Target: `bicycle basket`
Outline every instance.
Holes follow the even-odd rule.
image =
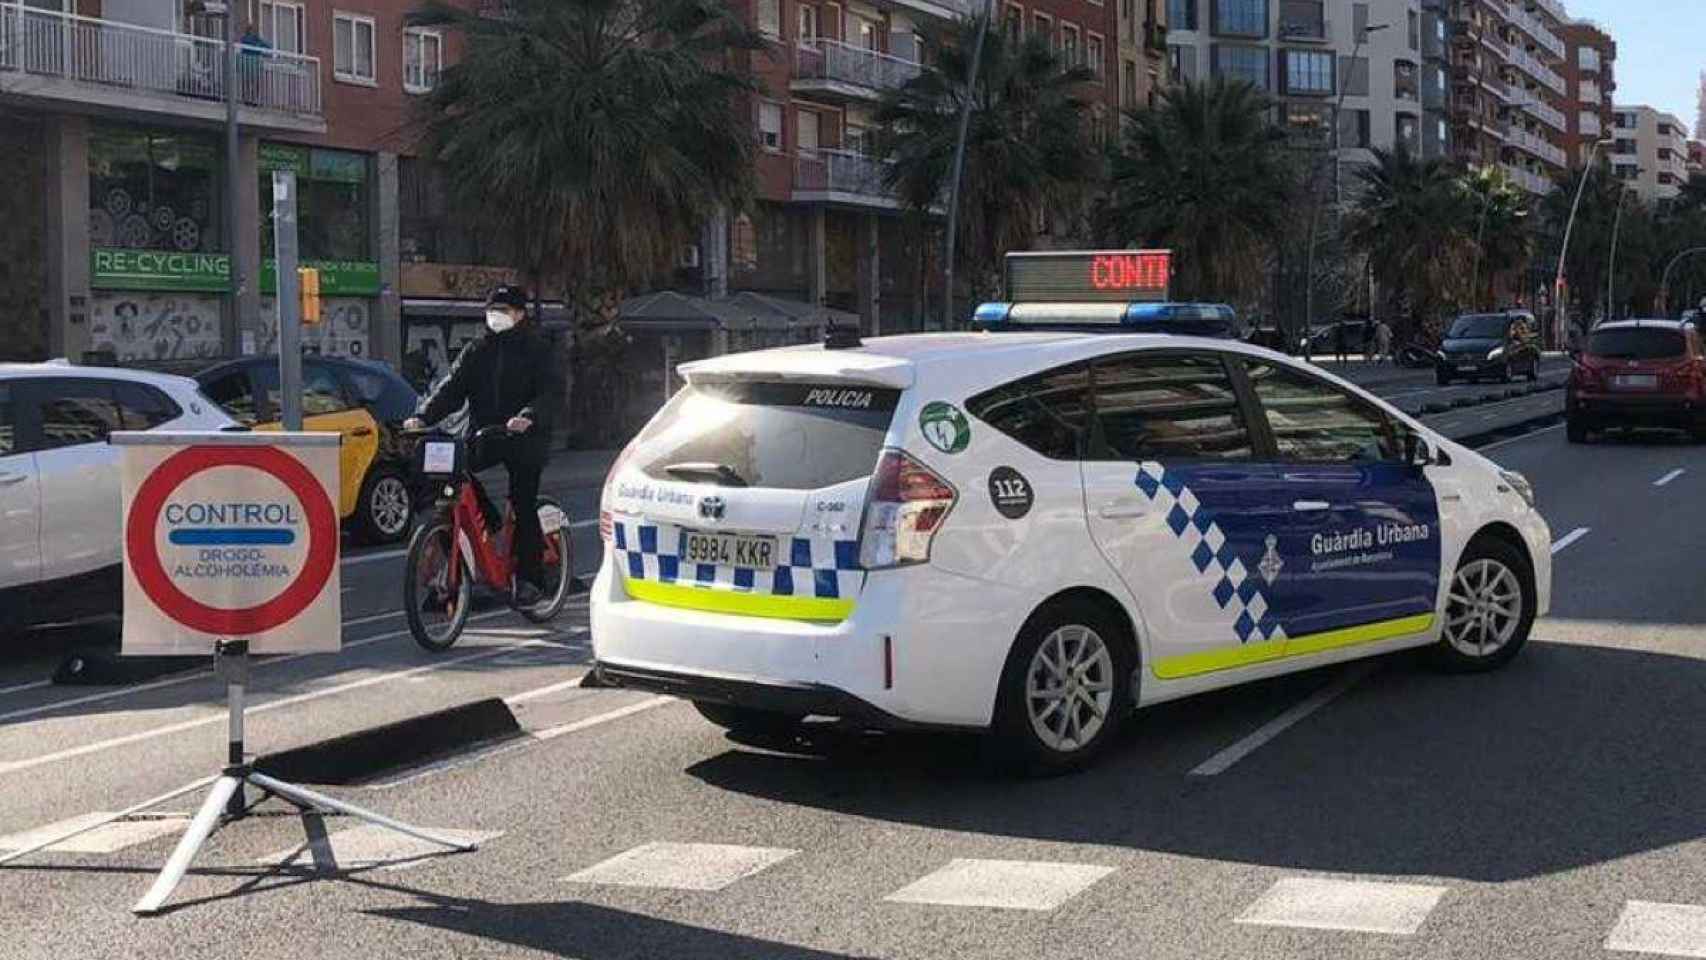
[[[450,481],[462,475],[467,465],[467,447],[461,439],[447,434],[433,434],[421,438],[414,448],[413,465],[416,475],[424,479]]]

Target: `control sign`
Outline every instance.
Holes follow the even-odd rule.
[[[341,643],[338,513],[334,504],[339,482],[339,435],[326,433],[114,433],[111,441],[121,449],[124,616],[122,651],[127,654],[164,655],[209,653],[216,641],[248,640],[252,654],[337,651]]]
[[[1127,250],[1027,252],[1010,253],[1005,257],[1006,301],[1013,303],[1069,303],[1167,301],[1171,275],[1171,251],[1165,249]]]

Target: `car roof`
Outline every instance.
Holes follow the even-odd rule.
[[[1593,327],[1590,333],[1606,330],[1617,330],[1643,328],[1654,329],[1681,330],[1692,325],[1691,322],[1667,318],[1636,318],[1627,320],[1604,322]]]
[[[793,379],[829,378],[904,389],[925,381],[934,393],[973,392],[1056,367],[1109,354],[1150,349],[1186,349],[1230,352],[1295,364],[1291,358],[1271,350],[1232,339],[1196,337],[1175,334],[1019,331],[932,333],[870,338],[857,347],[831,350],[817,343],[727,355],[682,364],[679,370],[692,382],[759,375]]]
[[[78,377],[123,380],[176,389],[196,389],[197,385],[193,379],[172,374],[127,368],[74,365],[63,361],[50,361],[38,363],[20,363],[0,362],[0,378],[29,378]]]

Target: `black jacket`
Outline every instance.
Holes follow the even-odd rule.
[[[465,346],[450,369],[449,376],[421,402],[419,417],[431,425],[456,411],[466,400],[470,409],[470,431],[505,424],[512,417],[521,416],[533,421],[533,427],[510,447],[517,455],[542,461],[547,457],[554,414],[561,405],[564,382],[550,343],[529,325],[498,334],[487,334]]]

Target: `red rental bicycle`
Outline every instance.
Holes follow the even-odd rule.
[[[466,443],[447,434],[425,434],[419,440],[414,461],[417,474],[437,488],[433,520],[418,527],[409,545],[405,573],[404,605],[409,627],[418,645],[435,652],[449,649],[460,637],[470,613],[476,583],[513,597],[515,523],[512,506],[506,503],[502,526],[495,536],[488,532],[479,497],[483,489],[468,467],[468,451],[508,434],[502,426],[479,429]],[[565,605],[573,578],[573,549],[565,511],[554,499],[541,495],[536,503],[543,535],[542,562],[544,596],[532,606],[513,605],[517,612],[535,623],[555,619]]]

